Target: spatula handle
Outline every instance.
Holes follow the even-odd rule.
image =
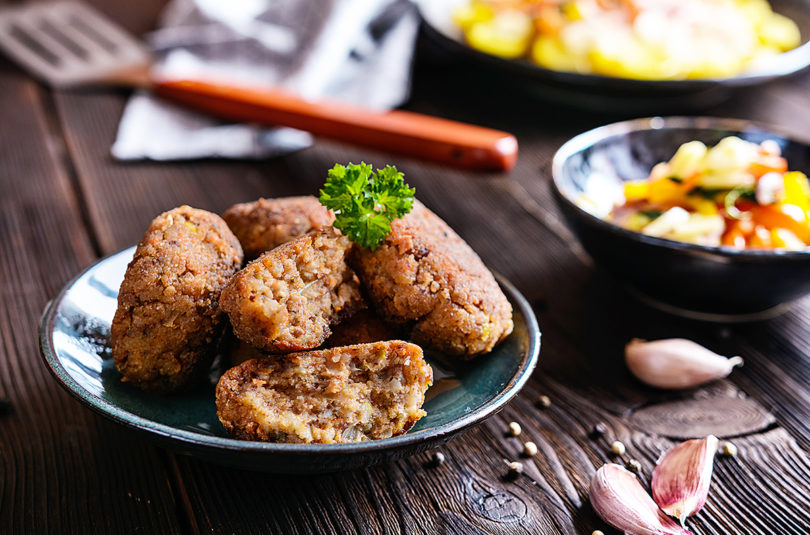
[[[157,94],[176,103],[226,119],[278,126],[287,126],[307,131],[317,136],[468,169],[484,171],[507,171],[514,166],[517,156],[517,140],[510,133],[400,110],[379,113],[340,103],[321,101],[314,102],[277,90],[240,88],[199,81],[182,80],[178,81],[156,81],[153,88]]]

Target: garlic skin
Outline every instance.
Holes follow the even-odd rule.
[[[714,457],[718,448],[718,439],[711,435],[704,438],[686,441],[668,451],[662,456],[653,472],[651,485],[654,500],[663,511],[679,520],[683,526],[686,518],[695,514],[702,508],[706,501],[712,476]]]
[[[590,500],[593,508],[600,518],[613,527],[629,535],[689,535],[689,531],[679,525],[661,511],[642,486],[636,476],[620,465],[609,463],[601,467],[593,477],[590,489]]]
[[[734,367],[743,364],[743,359],[737,356],[730,358],[723,357],[690,340],[684,339],[668,339],[653,341],[634,339],[625,346],[625,358],[628,368],[635,377],[646,384],[663,389],[681,389],[693,387],[728,376]]]

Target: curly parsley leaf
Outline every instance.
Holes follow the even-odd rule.
[[[409,213],[413,206],[415,189],[411,188],[404,182],[402,173],[392,166],[387,166],[374,172],[371,166],[362,162],[360,164],[336,165],[328,172],[327,180],[320,192],[319,202],[335,212],[335,221],[332,225],[348,236],[350,240],[364,248],[376,249],[390,232],[392,221]]]

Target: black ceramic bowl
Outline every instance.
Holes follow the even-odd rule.
[[[705,109],[729,97],[736,90],[761,84],[801,71],[810,65],[810,10],[807,0],[769,0],[773,10],[791,18],[800,28],[801,42],[797,48],[777,56],[767,65],[756,71],[748,71],[729,78],[676,80],[643,80],[558,71],[543,68],[525,59],[511,60],[491,55],[468,46],[465,42],[461,31],[452,20],[452,11],[460,5],[466,4],[469,0],[417,0],[425,36],[432,47],[446,54],[454,61],[461,61],[485,79],[495,78],[505,86],[519,87],[532,96],[595,112],[615,111],[641,113],[645,110],[652,113]]]
[[[569,224],[596,263],[664,309],[706,319],[754,319],[775,314],[785,309],[787,304],[810,292],[810,251],[748,250],[703,246],[652,237],[621,228],[593,214],[612,207],[611,196],[621,189],[622,181],[646,178],[655,163],[668,160],[682,143],[697,139],[711,146],[724,137],[733,135],[755,142],[770,138],[778,142],[791,170],[810,172],[810,144],[791,137],[772,128],[739,120],[711,118],[655,117],[615,123],[588,131],[568,141],[555,154],[552,167],[554,195]],[[588,211],[577,204],[583,195],[596,202]]]

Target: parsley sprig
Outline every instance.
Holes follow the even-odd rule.
[[[410,212],[413,206],[415,189],[411,188],[404,182],[402,173],[392,166],[387,166],[374,172],[371,165],[361,162],[360,164],[336,165],[329,171],[327,180],[320,192],[320,203],[335,212],[335,221],[332,225],[348,236],[350,240],[364,248],[375,250],[391,230],[391,222]]]

